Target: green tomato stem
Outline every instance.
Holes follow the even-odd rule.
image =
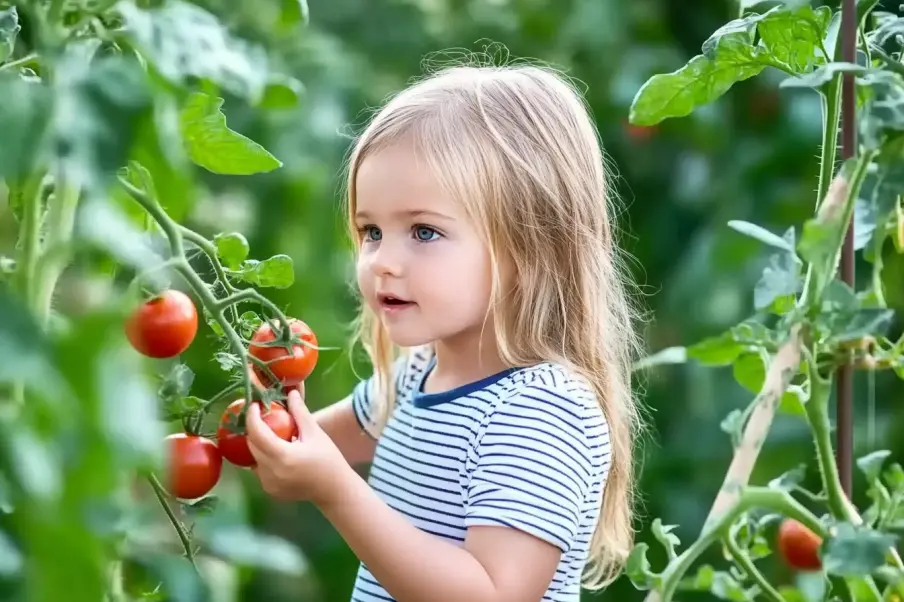
[[[725,545],[732,557],[743,569],[747,574],[758,586],[765,597],[773,602],[785,602],[783,598],[778,591],[774,588],[757,568],[748,554],[743,550],[737,542],[735,536],[735,529],[730,528],[727,534],[722,538]]]
[[[757,507],[771,510],[780,514],[794,518],[824,538],[827,532],[817,517],[785,491],[763,487],[750,487],[744,490],[737,502],[701,533],[700,537],[672,562],[662,574],[661,602],[669,602],[676,591],[681,580],[699,556],[713,543],[723,537],[728,531],[735,520],[745,512]]]
[[[222,299],[217,302],[217,308],[222,310],[228,307],[232,307],[243,301],[254,301],[259,303],[265,307],[277,317],[284,332],[291,333],[291,327],[287,316],[271,301],[254,288],[247,288],[234,293],[227,297]],[[290,352],[291,348],[287,346],[287,351]]]
[[[824,121],[818,184],[817,190],[816,211],[826,197],[833,176],[837,151],[837,135],[841,113],[841,90],[842,74],[838,73],[830,82],[826,93],[821,98]],[[811,303],[811,281],[813,277],[813,268],[812,264],[808,266],[802,291],[798,306],[805,307]]]
[[[56,181],[55,193],[48,207],[48,229],[44,247],[46,252],[54,254],[52,259],[42,263],[42,272],[37,275],[37,285],[35,303],[39,325],[45,326],[49,318],[53,297],[57,283],[68,262],[69,256],[69,243],[72,237],[76,213],[80,198],[80,188],[69,185],[62,177]]]
[[[196,571],[200,574],[195,559],[190,539],[181,522],[175,515],[167,500],[168,495],[156,476],[151,472],[147,478],[159,502],[174,528],[183,546],[186,556]]]
[[[239,357],[243,367],[242,374],[243,383],[247,398],[252,399],[255,391],[262,392],[251,380],[247,368],[248,354],[240,337],[231,324],[225,317],[222,309],[207,285],[192,268],[186,259],[183,238],[183,228],[172,219],[155,200],[120,176],[120,183],[129,195],[145,209],[158,224],[168,238],[174,261],[174,267],[184,278],[221,328],[229,341],[233,350]]]
[[[206,254],[212,265],[218,280],[222,283],[227,295],[234,294],[236,290],[226,276],[225,271],[219,259],[216,247],[206,238],[190,229],[180,225],[179,230],[184,239],[196,245],[200,250]],[[237,323],[239,319],[238,311],[233,306],[232,311],[234,321]]]

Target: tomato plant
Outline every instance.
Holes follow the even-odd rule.
[[[192,300],[184,293],[177,290],[168,290],[142,303],[129,318],[126,324],[126,335],[135,349],[146,356],[154,358],[170,358],[178,355],[185,351],[193,341],[198,329],[198,317],[196,308]]]
[[[0,351],[0,433],[0,481],[0,581],[13,587],[13,602],[165,599],[186,602],[211,599],[209,562],[302,574],[305,564],[300,550],[282,538],[261,533],[235,510],[241,492],[231,488],[222,470],[223,454],[209,428],[237,392],[271,407],[267,422],[280,434],[293,423],[278,402],[310,375],[317,361],[316,337],[306,324],[299,340],[292,338],[289,318],[261,290],[287,288],[295,282],[292,259],[285,254],[256,258],[242,232],[220,231],[204,234],[186,225],[211,178],[262,175],[282,167],[282,161],[263,146],[227,125],[226,100],[260,112],[297,103],[301,82],[278,70],[264,42],[241,37],[210,8],[184,0],[71,2],[40,0],[0,2],[0,171],[3,232],[15,231],[16,242],[0,260]],[[251,337],[262,322],[271,326],[275,343],[311,342],[288,367],[292,383],[268,387],[252,373]],[[201,340],[212,347],[221,382],[217,393],[203,395],[193,388],[194,372],[184,359]],[[110,284],[97,304],[68,312],[57,300],[72,290],[65,277],[84,274]],[[294,0],[279,8],[279,26],[287,33],[308,21],[305,0]],[[241,445],[244,406],[231,405],[238,420],[223,442],[229,458]],[[214,492],[230,491],[226,505]]]
[[[768,70],[785,74],[777,88],[809,91],[821,100],[823,120],[815,214],[802,224],[787,224],[780,233],[747,221],[729,220],[728,227],[765,245],[768,261],[752,293],[753,314],[724,332],[687,346],[667,347],[642,360],[636,369],[650,369],[659,364],[691,362],[712,367],[730,366],[736,381],[754,395],[748,407],[731,411],[723,422],[735,454],[698,537],[682,549],[674,526],[655,519],[652,536],[664,546],[667,560],[660,570],[648,560],[649,543],[637,542],[627,562],[627,574],[636,588],[648,591],[647,600],[671,601],[684,590],[703,591],[730,600],[883,600],[904,595],[904,564],[896,547],[902,522],[898,509],[904,498],[904,468],[889,459],[889,450],[873,450],[855,462],[865,478],[867,505],[858,509],[842,481],[831,434],[843,424],[830,422],[830,401],[840,370],[862,369],[870,376],[885,370],[904,380],[904,340],[889,298],[895,295],[894,269],[885,268],[904,248],[896,244],[904,195],[904,70],[901,66],[904,18],[877,8],[876,0],[864,0],[845,16],[836,4],[813,7],[809,3],[741,4],[740,16],[716,30],[703,44],[701,52],[676,71],[653,75],[635,94],[630,111],[631,124],[650,127],[666,119],[684,117],[728,94],[733,85]],[[811,432],[821,490],[811,491],[802,485],[808,466],[791,466],[786,473],[754,485],[749,480],[777,412],[795,417]],[[848,239],[871,267],[862,282],[838,275]],[[756,562],[777,552],[780,560],[795,571],[793,583],[771,584]],[[697,561],[714,544],[721,545],[729,566],[723,570]],[[841,125],[846,156],[839,162],[837,137]],[[848,238],[854,213],[858,218],[856,241]],[[857,58],[846,57],[856,43]],[[841,123],[843,103],[849,120]]]
[[[248,467],[255,465],[254,458],[249,449],[246,436],[243,431],[243,426],[237,419],[245,405],[245,399],[238,399],[230,404],[224,411],[216,432],[217,444],[222,457],[237,466]],[[291,441],[293,437],[298,436],[298,427],[294,419],[287,409],[278,403],[272,403],[268,409],[262,408],[263,421],[272,429],[275,434],[284,440]]]
[[[277,382],[285,386],[293,386],[303,381],[314,371],[318,358],[317,340],[314,333],[307,324],[300,320],[289,319],[291,336],[285,335],[278,336],[274,329],[274,325],[269,322],[262,324],[253,335],[249,351],[251,358],[257,362],[255,369],[259,378],[268,383]],[[275,328],[280,329],[278,323]]]

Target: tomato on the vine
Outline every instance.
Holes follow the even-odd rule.
[[[146,356],[159,359],[177,356],[186,350],[194,340],[198,327],[198,316],[196,307],[190,297],[178,290],[168,290],[141,304],[127,319],[125,329],[128,340],[136,350]]]
[[[822,565],[819,555],[819,550],[822,540],[817,534],[796,520],[790,519],[784,519],[779,528],[777,545],[780,555],[786,564],[794,569],[804,571],[819,571]]]
[[[184,433],[175,433],[166,437],[169,470],[167,478],[167,490],[177,498],[192,499],[202,497],[212,490],[219,480],[222,466],[222,456],[215,442],[205,437]]]
[[[233,432],[226,425],[228,420],[235,420],[230,417],[238,415],[245,403],[245,399],[238,399],[230,404],[223,412],[216,434],[218,445],[220,452],[225,459],[235,465],[245,467],[253,466],[255,461],[248,446],[246,434]],[[298,434],[298,425],[287,409],[278,403],[272,402],[268,411],[261,406],[261,415],[263,420],[277,436],[284,440],[289,441]],[[258,400],[253,403],[262,404]]]
[[[315,334],[305,322],[294,318],[288,320],[292,333],[312,346],[301,344],[293,344],[291,355],[284,346],[261,346],[254,343],[269,343],[275,340],[276,336],[270,323],[264,322],[254,334],[248,351],[254,357],[263,362],[268,362],[268,368],[283,386],[297,385],[309,377],[315,368],[318,358],[317,340]],[[270,380],[265,372],[255,365],[255,371],[262,382],[266,382]]]

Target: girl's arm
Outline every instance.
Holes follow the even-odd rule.
[[[355,466],[370,463],[373,459],[377,443],[362,429],[354,414],[350,396],[312,413],[321,429],[328,435],[350,465]]]
[[[469,528],[463,548],[420,530],[379,498],[356,473],[349,470],[342,475],[341,490],[332,503],[322,505],[320,509],[382,586],[399,602],[533,602],[541,599],[553,578],[561,553],[557,547],[522,531],[506,527],[478,526]]]

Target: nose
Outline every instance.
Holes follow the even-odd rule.
[[[387,276],[398,277],[402,275],[404,270],[404,251],[401,244],[394,244],[386,238],[384,238],[377,249],[372,252],[370,264],[371,271],[377,276]]]

